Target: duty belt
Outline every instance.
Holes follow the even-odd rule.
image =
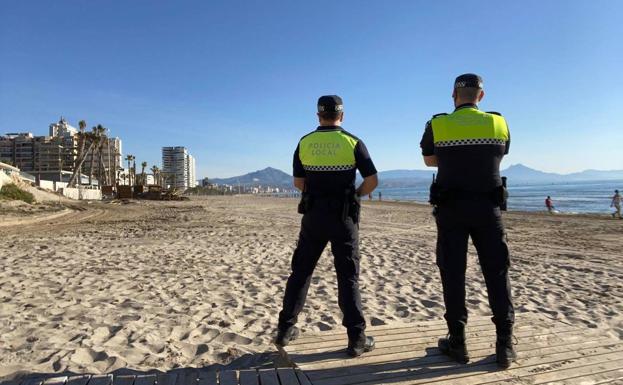
[[[504,209],[505,209],[506,201],[508,194],[504,186],[500,186],[485,192],[454,189],[444,189],[435,182],[432,183],[430,190],[430,198],[429,202],[434,205],[438,205],[449,202],[458,200],[479,201],[490,201]]]

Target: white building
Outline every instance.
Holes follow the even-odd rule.
[[[195,158],[191,155],[189,153],[188,158],[188,183],[189,183],[188,187],[190,188],[195,187],[197,186],[196,173],[196,165]]]
[[[167,179],[167,185],[183,190],[196,186],[195,163],[195,159],[190,155],[185,147],[178,146],[174,147],[162,147],[162,171],[165,175]]]

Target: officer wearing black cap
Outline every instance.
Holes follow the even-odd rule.
[[[437,114],[427,122],[421,144],[425,165],[438,168],[437,180],[431,185],[431,204],[435,205],[436,220],[438,232],[437,245],[437,264],[440,270],[446,311],[445,316],[449,331],[448,337],[439,340],[439,349],[461,363],[468,363],[469,357],[465,342],[465,328],[468,316],[465,301],[465,280],[467,245],[470,236],[477,251],[487,290],[497,334],[496,353],[498,365],[503,368],[509,367],[516,356],[512,345],[512,333],[514,315],[508,271],[510,264],[505,232],[502,222],[500,208],[505,208],[506,191],[499,170],[501,159],[509,152],[510,134],[505,120],[498,112],[481,112],[476,105],[484,98],[483,82],[480,76],[473,74],[464,74],[455,79],[453,95],[455,110],[450,114]]]
[[[365,335],[365,324],[358,283],[360,260],[358,244],[359,198],[372,192],[378,183],[377,172],[364,143],[358,138],[341,128],[343,117],[343,102],[338,95],[321,96],[317,104],[320,126],[300,140],[294,153],[293,165],[294,185],[303,192],[299,212],[304,214],[297,246],[292,259],[292,272],[287,282],[283,303],[283,309],[280,313],[276,342],[277,346],[285,346],[298,335],[298,329],[294,326],[303,307],[313,272],[318,260],[326,245],[330,242],[338,281],[338,303],[343,315],[342,325],[346,327],[349,341],[347,349],[348,354],[354,357],[374,348],[374,338]],[[357,169],[364,179],[360,187],[354,188]]]

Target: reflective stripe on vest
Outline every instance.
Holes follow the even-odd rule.
[[[358,140],[346,134],[341,130],[330,130],[325,131],[316,131],[304,137],[299,144],[299,157],[305,170],[312,171],[344,171],[354,169],[356,164],[354,150]]]
[[[509,139],[509,134],[505,119],[501,116],[484,112],[474,108],[462,108],[448,115],[443,115],[436,117],[431,120],[434,144],[438,147],[444,147],[470,145],[481,145],[485,144],[496,145],[504,145]]]

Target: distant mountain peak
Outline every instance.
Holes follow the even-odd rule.
[[[235,185],[239,184],[244,185],[251,185],[258,186],[256,185],[271,186],[286,186],[290,187],[292,184],[292,177],[288,174],[278,169],[271,167],[268,167],[242,175],[226,178],[213,178],[209,179],[212,183],[221,184],[226,184]]]

